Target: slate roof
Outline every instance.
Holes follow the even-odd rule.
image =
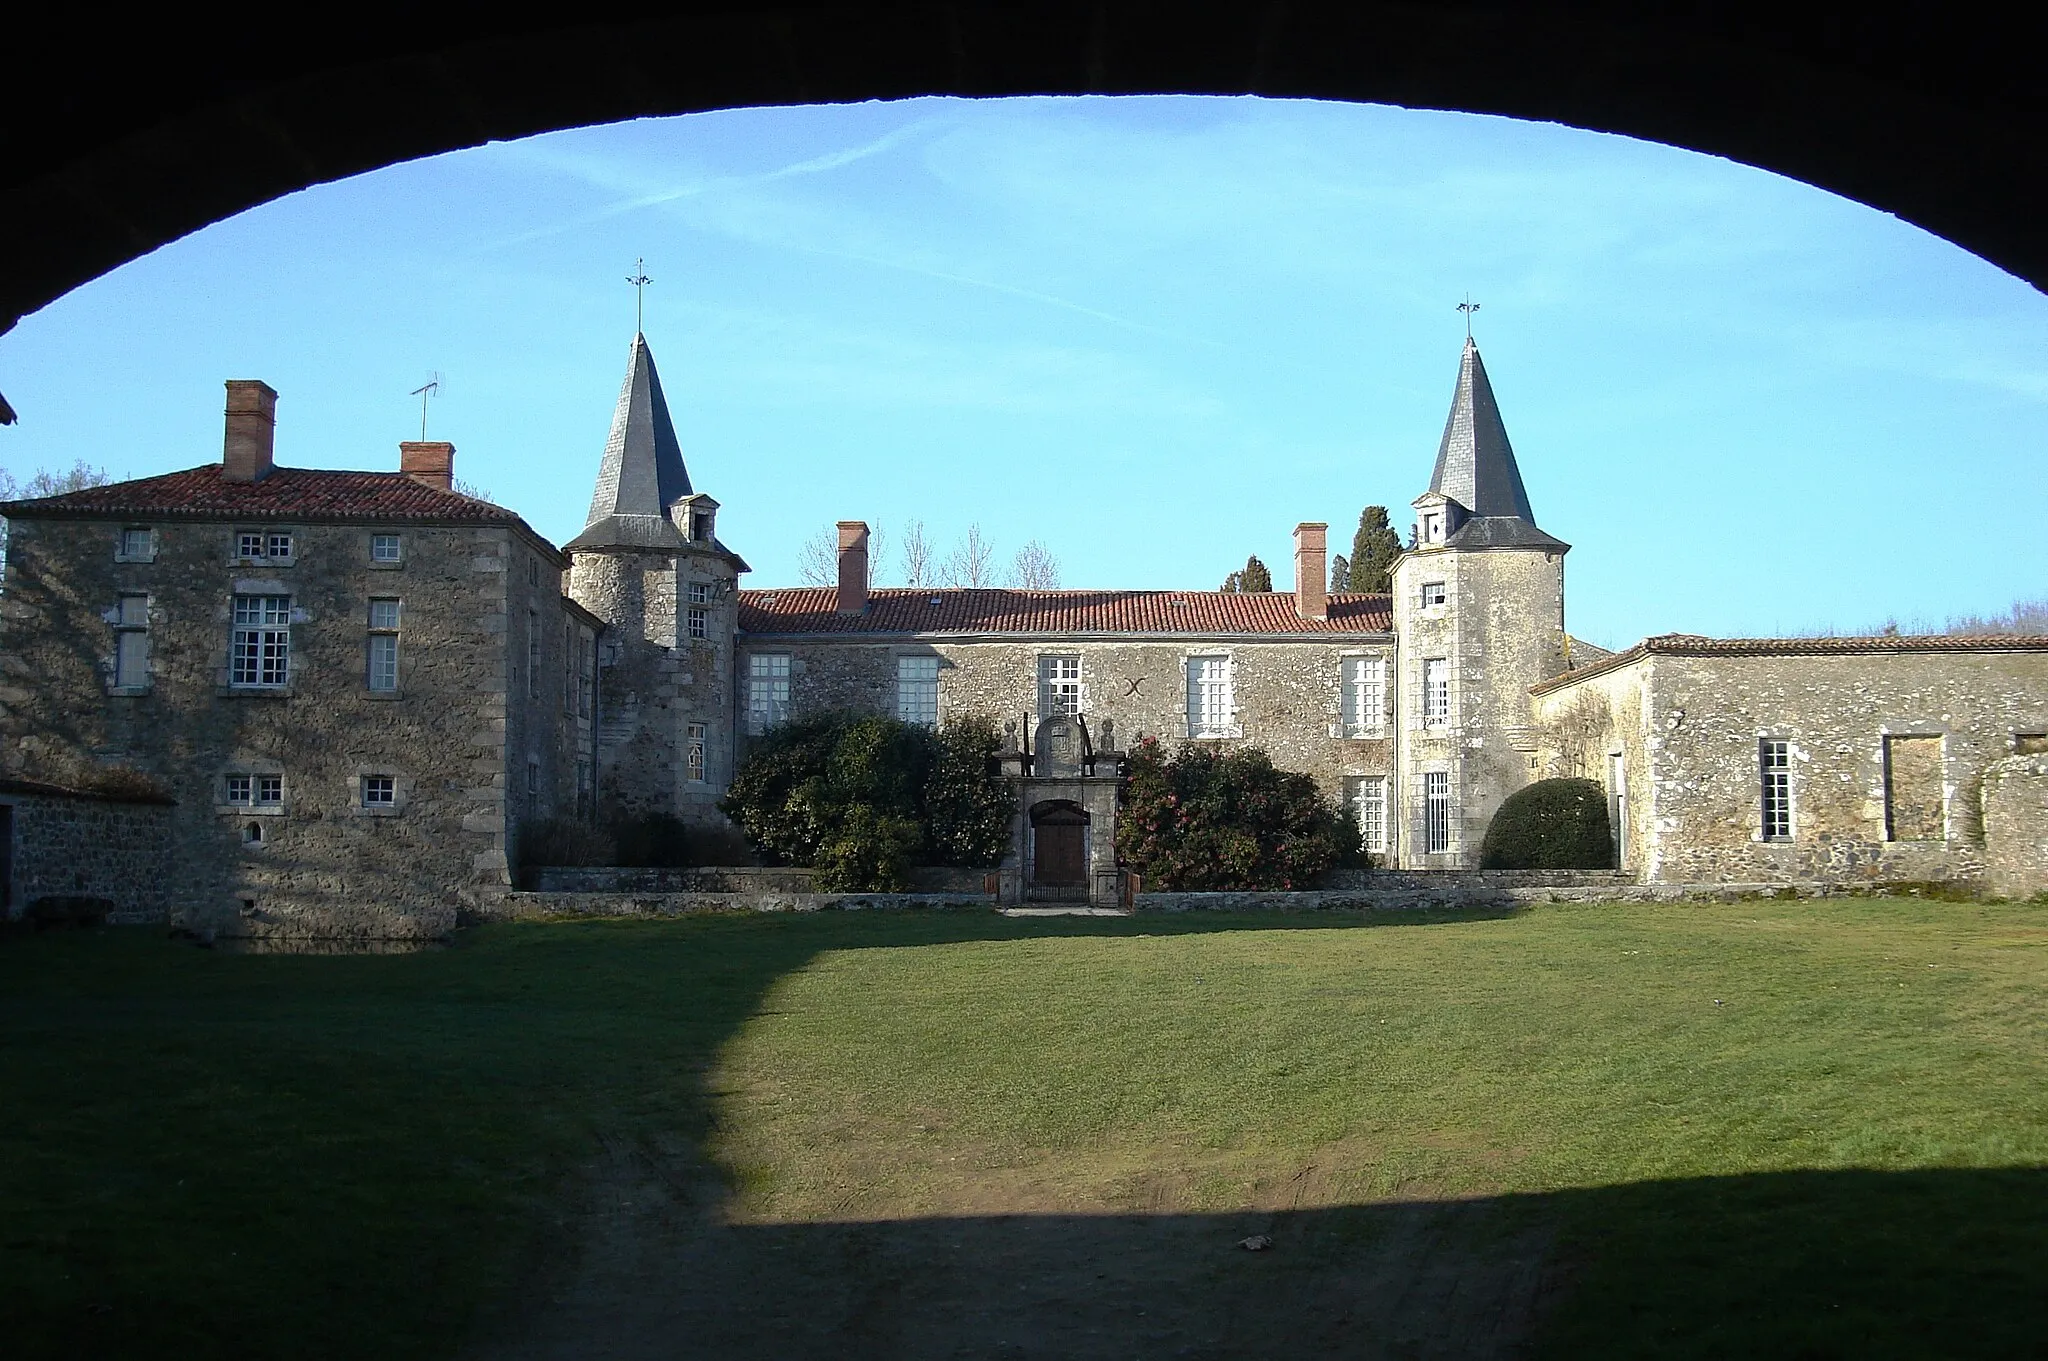
[[[1458,381],[1428,490],[1451,497],[1475,517],[1510,517],[1535,525],[1535,518],[1486,372],[1475,343],[1468,337],[1462,354]]]
[[[871,591],[867,613],[857,616],[838,615],[834,588],[807,587],[781,590],[744,590],[738,593],[738,627],[743,633],[758,635],[839,634],[892,635],[1005,633],[1061,635],[1142,634],[1208,637],[1231,635],[1299,636],[1385,634],[1393,627],[1388,595],[1343,594],[1329,596],[1328,620],[1299,618],[1291,592],[1126,591],[896,588]]]
[[[228,481],[218,461],[178,472],[87,488],[54,496],[0,504],[0,514],[11,517],[351,521],[419,521],[526,526],[517,513],[488,502],[432,487],[401,473],[274,467],[268,475],[255,482]]]
[[[1543,681],[1530,688],[1533,694],[1546,694],[1578,681],[1605,673],[1652,655],[1697,657],[1898,655],[1911,653],[2048,652],[2048,635],[1939,635],[1724,639],[1685,634],[1669,634],[1650,637],[1619,653],[1610,653],[1592,664]]]
[[[651,352],[644,334],[636,334],[584,529],[564,546],[569,550],[620,547],[675,549],[685,542],[668,516],[669,507],[693,492]]]

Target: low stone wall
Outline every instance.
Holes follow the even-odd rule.
[[[1609,886],[1629,885],[1636,882],[1633,872],[1622,870],[1457,870],[1340,868],[1328,874],[1318,888],[1323,891],[1408,889],[1454,891],[1475,888],[1533,888]]]
[[[808,895],[816,892],[812,870],[805,867],[704,867],[676,868],[578,867],[541,867],[528,871],[530,890],[543,893],[724,894],[766,893]],[[983,894],[985,878],[992,870],[941,867],[915,867],[911,872],[913,892],[920,894]]]
[[[699,914],[809,912],[832,910],[993,910],[992,898],[944,893],[829,893],[761,891],[749,892],[675,892],[631,893],[587,892],[513,892],[464,913],[464,923],[565,918],[656,918]]]
[[[2048,755],[2033,754],[2007,757],[1988,765],[1982,783],[1986,879],[1990,891],[2004,898],[2026,898],[2048,893]]]
[[[166,802],[126,801],[18,781],[0,781],[0,799],[12,808],[12,885],[7,897],[6,917],[17,920],[42,898],[100,899],[108,903],[107,921],[115,923],[157,922],[168,919],[176,877],[171,867],[171,805]]]
[[[1830,883],[1847,886],[1940,881],[1971,883],[1983,880],[1986,865],[1980,848],[1962,841],[1914,841],[1878,842],[1823,833],[1810,841],[1779,843],[1757,841],[1727,846],[1673,847],[1662,852],[1657,877],[1678,883],[1767,882],[1778,884]]]

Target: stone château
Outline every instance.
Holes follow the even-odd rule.
[[[1418,870],[1471,867],[1493,812],[1512,791],[1549,774],[1587,775],[1608,789],[1620,867],[1649,882],[1980,881],[2007,893],[2048,888],[2048,638],[2018,636],[1719,640],[1665,634],[1614,655],[1572,640],[1565,623],[1565,543],[1540,527],[1478,349],[1467,339],[1434,466],[1388,595],[1328,594],[1325,524],[1297,526],[1293,592],[872,588],[865,523],[840,523],[837,586],[741,590],[748,563],[718,538],[718,501],[693,486],[646,337],[635,336],[584,530],[558,549],[512,511],[454,491],[451,444],[404,442],[394,473],[299,470],[274,461],[277,395],[260,381],[229,382],[222,459],[187,470],[1,506],[11,526],[0,626],[0,881],[13,915],[35,895],[117,898],[122,910],[250,935],[435,936],[509,888],[521,830],[538,819],[661,811],[708,823],[750,740],[798,713],[851,707],[929,724],[974,714],[1008,724],[1019,812],[1002,894],[1114,898],[1116,755],[1133,740],[1259,745],[1346,803],[1378,863]],[[76,849],[94,827],[124,843],[102,855]],[[138,886],[138,845],[160,872]]]

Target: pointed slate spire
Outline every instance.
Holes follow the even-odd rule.
[[[1457,385],[1429,488],[1458,502],[1474,517],[1513,517],[1535,524],[1534,515],[1484,366],[1474,342],[1468,337],[1463,351]]]
[[[651,352],[644,334],[636,334],[584,530],[564,547],[574,550],[619,547],[674,549],[684,540],[668,517],[669,507],[693,493]]]

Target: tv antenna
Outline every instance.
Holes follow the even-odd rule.
[[[411,395],[421,397],[421,441],[426,442],[428,423],[428,404],[431,397],[440,391],[442,384],[442,375],[438,370],[430,374],[429,380],[419,388],[413,390]]]

